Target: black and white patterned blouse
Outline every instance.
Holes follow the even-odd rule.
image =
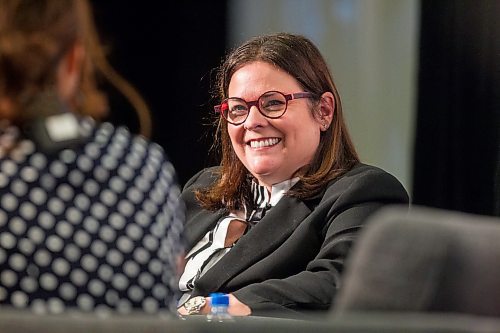
[[[183,250],[181,239],[184,211],[173,168],[159,145],[150,143],[140,136],[131,135],[127,129],[106,123],[96,126],[91,119],[79,121],[80,131],[85,139],[77,148],[64,149],[53,155],[47,155],[38,150],[34,142],[20,136],[18,128],[5,123],[0,125],[0,304],[8,304],[17,308],[30,308],[37,313],[60,313],[68,309],[117,311],[124,313],[139,309],[152,313],[165,309],[174,310],[178,292],[176,258]]]
[[[234,220],[239,220],[247,224],[247,231],[263,217],[266,211],[274,207],[290,188],[298,182],[299,177],[273,185],[269,194],[265,186],[260,185],[256,182],[252,181],[251,188],[253,199],[253,207],[256,209],[249,209],[245,207],[245,211],[239,214],[231,213],[221,218],[216,224],[214,229],[208,231],[205,235],[186,255],[186,263],[184,271],[179,281],[179,288],[183,293],[182,297],[179,299],[178,306],[184,304],[189,298],[198,278],[202,276],[220,260],[225,255],[230,251],[235,244],[225,246],[225,241],[230,223]]]

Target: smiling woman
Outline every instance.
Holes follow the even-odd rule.
[[[237,126],[228,126],[228,131],[235,153],[248,171],[257,179],[259,184],[265,186],[269,192],[274,184],[279,183],[288,179],[300,169],[311,161],[319,144],[320,132],[327,130],[332,118],[334,107],[334,98],[332,92],[326,92],[314,99],[312,93],[310,98],[291,101],[290,105],[281,103],[283,111],[278,119],[270,119],[262,112],[248,112],[245,122]],[[285,72],[266,62],[256,61],[244,65],[234,73],[230,82],[228,92],[230,96],[253,99],[257,97],[263,99],[259,94],[268,89],[289,92],[301,91],[303,89],[297,80]],[[319,105],[311,112],[312,103]]]
[[[179,303],[180,314],[207,313],[211,305],[203,298],[211,292],[230,293],[229,312],[235,315],[293,316],[305,311],[328,309],[334,299],[344,261],[355,238],[366,218],[385,204],[408,204],[408,194],[397,179],[381,169],[363,164],[359,160],[344,122],[340,98],[324,59],[316,47],[306,37],[285,33],[254,37],[230,53],[218,71],[217,94],[222,103],[214,108],[221,116],[216,121],[216,142],[221,144],[222,159],[219,166],[199,171],[186,185],[182,194],[187,206],[186,236],[190,250],[186,258],[186,267],[180,280],[180,289],[184,294]]]

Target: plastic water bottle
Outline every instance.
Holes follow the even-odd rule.
[[[211,308],[210,314],[207,314],[207,321],[212,322],[229,322],[234,321],[233,317],[228,313],[229,299],[229,295],[222,293],[212,293],[209,295],[211,298],[210,302]]]

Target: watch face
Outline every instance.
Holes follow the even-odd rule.
[[[205,297],[201,296],[196,296],[196,297],[189,299],[184,305],[185,309],[187,310],[188,314],[197,314],[199,313],[201,309],[206,303]]]

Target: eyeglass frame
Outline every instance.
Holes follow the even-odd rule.
[[[245,99],[237,97],[232,97],[224,99],[221,104],[214,106],[214,111],[219,114],[229,123],[233,125],[240,125],[244,123],[247,119],[250,113],[250,110],[252,106],[256,107],[260,114],[269,119],[277,119],[282,117],[286,113],[288,106],[288,102],[291,100],[306,98],[313,98],[317,96],[317,95],[311,92],[299,92],[295,93],[285,94],[279,91],[270,90],[260,95],[258,99],[253,101],[246,101]],[[281,115],[277,116],[271,116],[264,114],[260,108],[259,104],[259,100],[264,96],[270,93],[278,93],[282,95],[285,99],[285,107]],[[226,103],[230,99],[235,99],[243,101],[248,107],[248,111],[245,118],[241,122],[235,123],[229,120],[225,117],[222,109],[222,105]]]

